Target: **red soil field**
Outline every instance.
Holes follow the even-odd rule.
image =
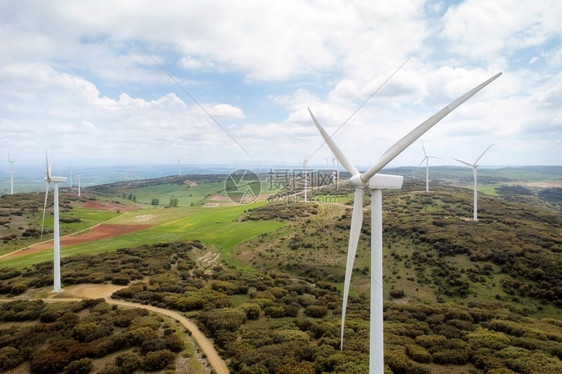
[[[60,241],[61,243],[61,247],[83,243],[102,239],[106,239],[125,234],[149,228],[153,225],[129,225],[107,224],[100,224],[80,234],[62,237]],[[53,241],[51,240],[45,242],[39,243],[22,250],[15,251],[3,257],[3,259],[7,259],[30,254],[53,248]]]

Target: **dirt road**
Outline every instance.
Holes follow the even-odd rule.
[[[170,310],[155,307],[150,305],[146,305],[117,300],[111,298],[112,293],[124,287],[107,284],[97,285],[91,284],[87,284],[67,288],[62,293],[54,295],[51,297],[43,300],[46,302],[60,302],[78,300],[85,298],[104,298],[107,303],[124,307],[137,308],[142,308],[171,318],[179,322],[189,331],[208,361],[211,366],[217,374],[230,374],[225,362],[219,355],[215,349],[211,340],[206,337],[199,329],[197,325],[178,313]]]

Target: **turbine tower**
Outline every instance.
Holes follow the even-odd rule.
[[[429,192],[429,169],[428,162],[429,158],[437,158],[439,157],[432,156],[428,156],[425,150],[425,148],[422,141],[422,148],[424,153],[424,157],[418,166],[418,167],[421,166],[424,161],[425,161],[426,165],[426,192]]]
[[[78,197],[81,197],[81,176],[79,173],[76,178],[77,179],[78,189]]]
[[[324,140],[340,163],[352,176],[348,182],[356,188],[352,213],[343,295],[341,334],[341,346],[343,350],[343,337],[347,304],[354,261],[363,219],[363,198],[364,188],[371,189],[371,266],[370,303],[370,347],[369,374],[382,374],[384,370],[383,325],[383,286],[382,241],[382,189],[397,189],[401,188],[403,180],[402,176],[378,174],[378,172],[410,145],[432,127],[456,108],[502,74],[499,73],[474,88],[432,116],[390,147],[372,167],[364,173],[360,173],[341,151],[320,124],[309,109],[310,114],[316,126]]]
[[[477,164],[478,162],[487,151],[491,148],[493,144],[491,144],[476,160],[473,164],[454,158],[454,160],[455,160],[464,164],[468,166],[472,167],[474,184],[474,189],[473,216],[473,220],[476,221],[478,220],[477,215],[477,169],[479,165]]]
[[[15,161],[11,159],[11,153],[9,148],[8,160],[10,164],[10,176],[11,174],[10,181],[10,194],[13,195],[13,164]]]
[[[59,188],[58,184],[66,182],[67,178],[65,177],[57,177],[51,175],[51,166],[49,165],[47,153],[46,155],[46,175],[45,179],[46,183],[46,188],[42,223],[41,236],[42,238],[44,225],[46,208],[49,188],[51,181],[54,185],[54,236],[53,240],[54,258],[54,285],[53,292],[57,293],[62,291],[61,285],[60,262],[60,242],[59,219]]]
[[[305,153],[305,157],[301,165],[303,169],[304,185],[304,201],[305,203],[308,202],[307,195],[308,184],[307,186],[308,179],[307,168],[308,160],[306,155]]]

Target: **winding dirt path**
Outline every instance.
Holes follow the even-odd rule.
[[[111,296],[114,292],[127,286],[120,286],[108,284],[84,284],[70,287],[59,294],[54,294],[50,297],[42,300],[46,302],[57,302],[78,301],[87,298],[104,298],[107,303],[124,307],[133,308],[142,308],[171,318],[179,322],[190,332],[192,337],[196,342],[200,349],[206,357],[206,359],[217,374],[230,374],[225,362],[219,355],[215,349],[211,340],[204,335],[199,329],[196,324],[186,318],[177,312],[152,306],[112,299]],[[12,300],[0,300],[1,301],[14,301]]]

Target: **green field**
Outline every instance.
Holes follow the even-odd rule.
[[[241,222],[236,220],[245,210],[259,205],[255,204],[250,206],[242,205],[223,207],[165,208],[150,208],[117,216],[113,213],[103,214],[94,210],[91,214],[99,218],[115,217],[110,223],[117,224],[155,224],[151,228],[111,238],[61,248],[61,258],[81,253],[95,254],[127,247],[134,247],[139,245],[188,240],[199,240],[207,245],[214,247],[222,253],[227,260],[235,261],[231,254],[234,247],[242,242],[259,235],[275,230],[284,224],[279,222],[271,222],[249,221]],[[2,266],[19,267],[29,266],[35,263],[52,260],[52,251],[47,250],[36,254],[1,261]],[[136,217],[150,217],[149,221],[139,222]],[[76,213],[80,216],[86,216],[86,208]]]

